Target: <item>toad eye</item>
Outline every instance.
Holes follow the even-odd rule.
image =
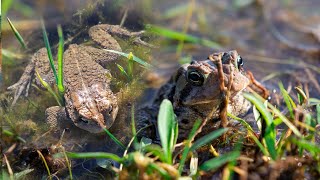
[[[88,124],[89,122],[90,121],[86,118],[82,117],[80,119],[83,123]]]
[[[238,56],[237,61],[237,68],[240,69],[242,68],[244,64],[243,60],[241,56]]]
[[[187,78],[188,81],[194,85],[199,86],[201,86],[204,82],[205,78],[203,74],[195,70],[190,70],[192,71],[188,71]]]

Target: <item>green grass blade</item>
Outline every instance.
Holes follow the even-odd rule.
[[[15,138],[23,143],[26,143],[26,140],[25,140],[21,137],[12,132],[7,130],[1,129],[2,133],[2,135],[12,136],[15,137]]]
[[[168,172],[167,172],[161,167],[154,163],[150,163],[149,165],[148,163],[148,167],[158,172],[162,177],[163,178],[166,180],[168,180],[172,179]]]
[[[163,13],[162,18],[166,19],[171,18],[173,18],[179,15],[185,14],[185,13],[188,9],[189,8],[189,4],[187,3],[182,3],[182,4],[175,6],[171,8],[170,8]]]
[[[229,129],[227,128],[222,128],[217,130],[216,130],[202,137],[196,141],[195,142],[195,143],[191,146],[190,151],[192,151],[196,150],[204,145],[205,145],[211,141],[219,137],[223,134]]]
[[[170,101],[166,99],[164,99],[161,104],[158,116],[158,124],[157,124],[159,132],[161,143],[162,146],[167,159],[166,158],[166,163],[171,164],[172,164],[172,151],[174,147],[175,129],[176,126],[175,121],[175,115],[173,109],[173,107]]]
[[[118,64],[116,64],[122,75],[123,74],[129,81],[130,77],[129,76],[122,66]]]
[[[158,35],[166,37],[171,39],[193,43],[198,44],[212,48],[221,48],[221,45],[215,42],[209,40],[198,38],[194,36],[171,30],[163,27],[152,25],[147,25],[146,28],[149,31]]]
[[[11,28],[14,33],[15,36],[19,42],[21,46],[25,49],[27,49],[25,42],[21,35],[12,23],[10,19],[9,18],[8,16],[7,19],[7,20]]]
[[[226,114],[233,119],[234,119],[240,122],[243,126],[247,128],[249,137],[251,137],[253,139],[260,149],[265,156],[269,156],[269,154],[267,150],[263,145],[258,139],[255,134],[251,126],[244,120],[233,115],[229,113]]]
[[[182,153],[182,157],[179,163],[179,165],[178,169],[180,176],[181,174],[185,163],[189,152],[190,152],[190,148],[191,142],[190,142],[193,137],[200,126],[201,125],[201,121],[199,120],[197,120],[194,124],[186,142]]]
[[[39,150],[37,150],[38,155],[40,156],[44,164],[47,171],[48,176],[49,180],[52,180],[50,169],[47,163],[45,158]]]
[[[220,167],[224,164],[228,162],[235,161],[240,155],[240,151],[232,151],[234,152],[227,153],[217,157],[211,159],[205,162],[200,166],[200,170],[207,171],[215,170],[216,169]]]
[[[294,114],[293,109],[294,109],[296,108],[296,104],[294,103],[292,99],[289,95],[288,93],[284,88],[283,84],[280,81],[278,85],[279,86],[281,93],[284,99],[286,105],[289,111],[291,119],[292,118],[294,118]]]
[[[54,67],[54,62],[52,54],[51,49],[48,38],[46,31],[46,29],[43,21],[41,18],[41,23],[43,36],[46,49],[47,49],[48,59],[49,57],[50,66],[53,72],[55,79],[56,85],[58,82],[58,78],[55,66]]]
[[[273,118],[272,116],[263,103],[257,98],[253,95],[248,93],[244,93],[243,96],[253,104],[255,105],[257,109],[260,113],[263,119],[265,120],[266,124],[266,129],[265,133],[264,138],[266,142],[268,151],[273,160],[276,160],[277,156],[277,154],[275,146],[275,141],[276,137],[275,130],[273,122]]]
[[[26,169],[22,171],[17,173],[14,173],[14,179],[17,180],[26,179],[23,177],[25,177],[30,173],[34,171],[34,169]],[[5,180],[4,178],[3,180]]]
[[[309,152],[313,154],[313,156],[318,155],[320,154],[320,149],[319,145],[313,143],[309,141],[307,141],[303,139],[297,139],[292,137],[291,139],[290,137],[290,141],[295,144],[301,148],[308,150]]]
[[[5,1],[1,1],[1,3],[0,3],[2,7],[1,6],[0,11],[2,11],[1,16],[4,17],[5,17],[9,9],[12,7],[14,0],[3,0]]]
[[[270,125],[271,124],[273,120],[272,116],[261,101],[251,94],[247,93],[243,93],[244,97],[248,100],[253,104],[254,104],[259,111],[262,116],[265,120],[266,121],[266,125]]]
[[[302,136],[298,129],[282,114],[279,110],[269,103],[268,102],[268,106],[277,117],[278,115],[278,119],[279,117],[283,123],[284,122],[292,131],[296,136],[300,137]]]
[[[142,65],[144,67],[148,69],[152,67],[152,65],[141,59],[136,56],[133,55],[133,60],[138,63]],[[104,49],[103,50],[117,54],[118,54],[120,55],[128,58],[129,56],[129,54],[122,52],[114,50]]]
[[[43,86],[44,86],[55,99],[59,105],[60,106],[62,107],[63,105],[63,99],[59,94],[57,95],[47,82],[44,81],[40,75],[37,70],[35,70],[36,74],[37,77],[42,85]]]
[[[131,124],[132,132],[133,136],[136,136],[137,132],[136,133],[135,120],[135,112],[134,114],[135,110],[135,105],[133,104],[131,108]]]
[[[310,98],[308,99],[309,103],[309,106],[314,106],[318,104],[320,104],[320,99],[314,98]]]
[[[57,27],[59,39],[58,50],[57,61],[58,59],[58,83],[57,81],[58,90],[60,94],[64,94],[65,89],[63,83],[63,59],[64,45],[64,41],[63,32],[61,26],[62,25],[58,25],[58,29]]]
[[[178,137],[178,127],[179,129],[178,122],[176,120],[176,118],[173,124],[173,135],[172,146],[172,150],[174,150],[174,146],[176,145]]]
[[[127,68],[128,74],[130,78],[130,80],[129,78],[130,82],[133,77],[133,64],[134,60],[133,59],[134,57],[132,52],[130,52],[128,56],[128,61]]]
[[[146,150],[144,151],[149,152],[153,154],[154,156],[159,157],[160,161],[162,162],[166,162],[167,160],[167,158],[165,154],[164,153],[163,149],[159,146],[154,144],[150,144],[150,145],[144,147],[143,150]]]
[[[124,150],[125,149],[126,149],[124,145],[108,130],[109,129],[103,128],[104,130],[110,138]]]
[[[304,91],[301,87],[295,87],[295,89],[297,92],[297,94],[300,106],[301,105],[308,103],[307,102],[308,97],[306,95]]]
[[[116,155],[111,153],[99,152],[92,152],[82,153],[66,152],[66,155],[70,158],[79,159],[90,158],[94,158],[98,159],[100,158],[111,159],[119,163],[120,163],[124,160],[123,159]],[[64,157],[64,155],[63,153],[59,153],[55,155],[53,156],[55,157]]]

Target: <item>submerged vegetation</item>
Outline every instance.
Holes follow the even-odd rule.
[[[316,179],[320,177],[320,148],[319,144],[320,134],[320,99],[309,97],[308,88],[300,86],[294,88],[297,95],[285,89],[283,84],[279,82],[278,87],[281,94],[274,98],[268,100],[263,98],[254,90],[244,93],[244,97],[253,104],[253,116],[256,127],[249,123],[245,116],[243,119],[235,116],[231,112],[227,112],[229,123],[227,127],[219,128],[203,136],[199,136],[202,128],[206,122],[197,119],[190,131],[188,138],[181,142],[177,142],[179,129],[176,116],[171,102],[166,99],[162,101],[157,118],[160,142],[155,143],[147,137],[137,138],[142,129],[136,129],[134,112],[135,104],[131,105],[131,134],[130,141],[125,141],[114,135],[109,129],[104,129],[105,133],[120,149],[117,153],[103,151],[87,152],[77,152],[69,151],[61,141],[49,147],[28,147],[28,143],[12,120],[14,111],[9,111],[2,110],[5,114],[4,119],[10,128],[0,127],[5,147],[2,161],[3,165],[1,172],[2,179],[17,179],[26,178],[37,175],[43,178],[52,179],[59,177],[58,172],[62,172],[61,176],[67,179],[74,179],[79,174],[76,169],[77,165],[77,159],[81,159],[80,164],[95,159],[95,166],[101,169],[97,170],[100,178],[106,178],[110,176],[114,178],[123,179],[190,179],[218,177],[222,179],[253,179],[257,178],[266,179],[284,179],[305,178]],[[63,56],[65,41],[61,25],[57,29],[58,34],[57,67],[56,69],[55,64],[46,30],[42,21],[42,32],[50,63],[57,84],[52,87],[36,73],[41,83],[49,92],[59,106],[64,106],[63,94],[65,90],[63,83]],[[186,33],[155,25],[149,25],[145,28],[151,33],[167,38],[171,41],[178,41],[215,49],[223,47],[220,43]],[[148,70],[152,70],[154,65],[134,55],[135,51],[127,53],[104,49],[110,52],[115,53],[127,58],[124,64],[117,63],[116,66],[121,75],[125,78],[124,83],[128,86],[133,85],[141,77],[135,74],[134,67],[135,63]],[[27,44],[8,17],[9,24],[16,38],[23,49],[28,49]],[[168,10],[163,17],[165,19],[175,17],[189,8],[186,4],[177,8],[176,11]],[[19,168],[19,159],[10,156],[17,153],[19,158],[25,158],[28,165],[23,169]],[[30,129],[34,125],[30,122],[26,128]],[[13,151],[17,146],[21,149]],[[200,12],[197,18],[201,18]],[[186,57],[177,57],[181,59]],[[21,143],[24,149],[20,147]],[[23,124],[19,126],[27,126]]]

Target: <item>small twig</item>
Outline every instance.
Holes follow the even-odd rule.
[[[13,176],[13,172],[9,162],[5,154],[3,156],[7,166],[8,172],[10,176],[10,179],[14,180],[12,179],[14,179]]]
[[[220,127],[226,127],[228,123],[227,114],[228,103],[230,95],[230,91],[233,80],[233,70],[231,67],[230,72],[231,70],[228,85],[228,87],[225,86],[224,81],[224,76],[221,58],[222,58],[222,53],[210,55],[209,58],[212,61],[216,64],[218,72],[219,81],[219,85],[222,96],[222,102],[220,108],[220,118],[221,124],[220,122]]]
[[[258,81],[255,79],[251,71],[247,71],[246,73],[248,76],[251,82],[251,84],[252,84],[256,87],[261,90],[263,94],[262,93],[263,98],[267,99],[268,98],[270,94],[268,90]]]
[[[122,27],[123,27],[123,25],[127,17],[128,13],[128,8],[126,8],[124,14],[122,18],[119,26]]]
[[[4,154],[8,154],[12,153],[17,146],[17,143],[14,143],[13,146],[12,144]]]

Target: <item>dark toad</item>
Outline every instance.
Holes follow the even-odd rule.
[[[210,112],[214,111],[204,131],[209,131],[215,128],[213,123],[219,121],[219,109],[222,103],[223,94],[219,87],[219,79],[217,67],[210,59],[201,61],[193,61],[180,67],[175,74],[166,84],[161,87],[153,102],[145,107],[141,109],[137,113],[138,122],[137,123],[137,130],[148,126],[150,126],[141,132],[140,137],[149,137],[155,141],[159,141],[159,137],[157,133],[157,117],[160,104],[164,98],[172,102],[179,126],[179,141],[187,138],[194,124],[197,119],[203,120],[209,116]],[[230,52],[218,53],[213,54],[213,56],[220,56],[222,62],[225,85],[228,86],[230,76],[233,76],[233,80],[231,85],[228,111],[237,116],[244,114],[248,111],[251,106],[249,102],[242,96],[242,92],[249,84],[249,79],[244,75],[242,58],[238,54],[236,51],[228,51]]]

